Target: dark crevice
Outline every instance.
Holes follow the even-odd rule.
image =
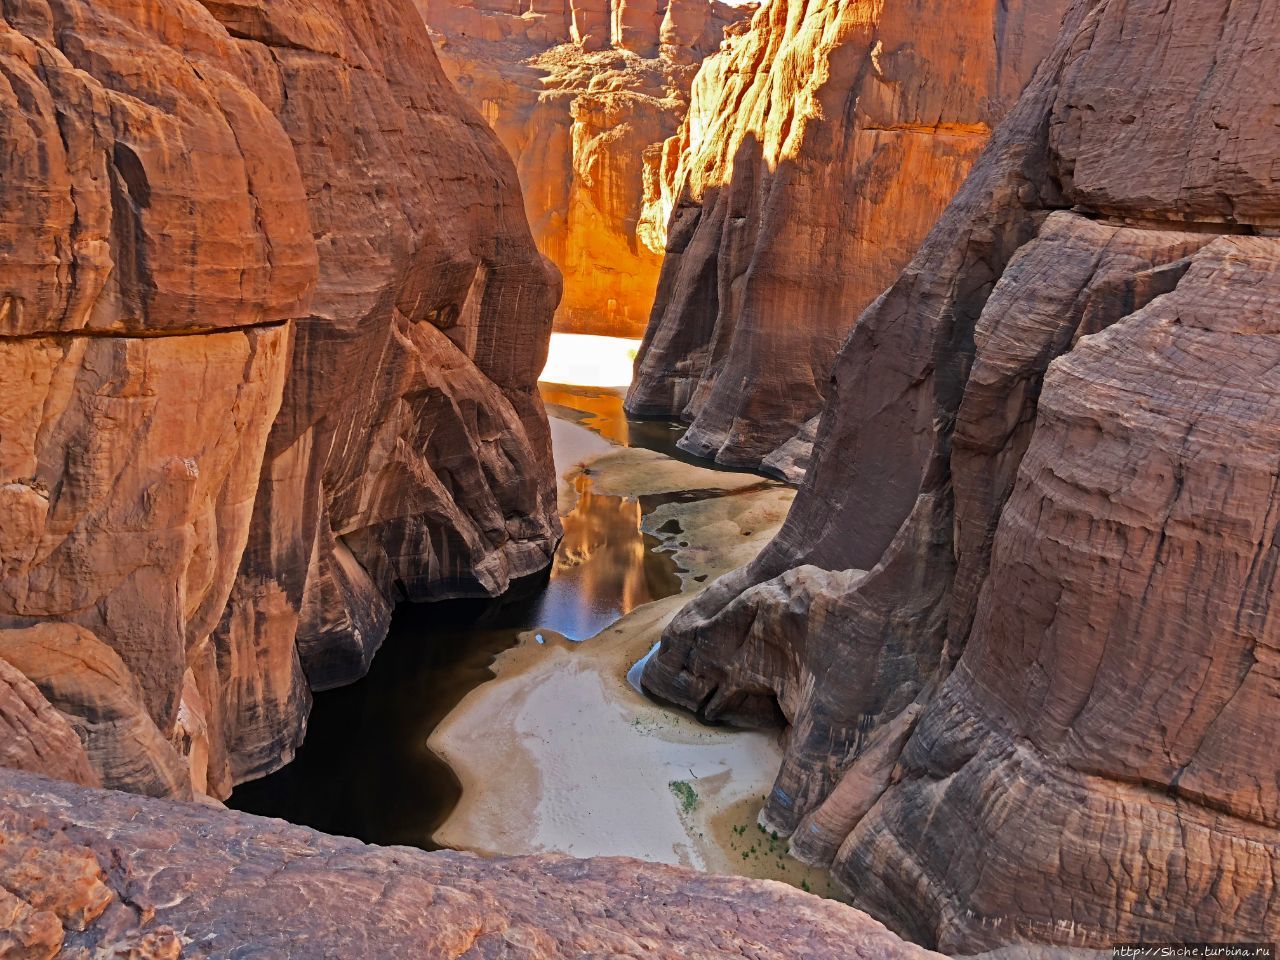
[[[1153,218],[1133,217],[1098,209],[1089,209],[1077,206],[1069,209],[1071,213],[1084,219],[1119,228],[1139,230],[1243,236],[1259,236],[1265,228],[1250,224],[1221,221],[1186,220],[1172,218]]]
[[[294,319],[284,319],[241,324],[227,327],[205,327],[164,330],[103,330],[85,329],[66,331],[46,331],[17,335],[0,335],[0,343],[54,339],[119,339],[124,340],[177,338],[223,334],[280,327],[292,323]]]

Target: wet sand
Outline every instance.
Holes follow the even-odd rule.
[[[595,432],[585,427],[558,417],[550,417],[549,422],[552,436],[554,464],[562,493],[569,484],[569,480],[581,465],[615,449],[614,445]],[[561,513],[568,512],[562,506]]]
[[[530,632],[493,664],[496,679],[473,690],[437,728],[428,744],[448,763],[462,783],[462,800],[434,837],[439,844],[486,853],[564,852],[580,856],[625,855],[714,871],[780,879],[826,894],[826,878],[786,858],[783,844],[760,832],[753,822],[782,758],[776,733],[706,727],[685,713],[652,703],[627,683],[627,671],[653,647],[670,618],[712,579],[752,558],[781,525],[795,491],[748,474],[733,474],[690,466],[645,449],[616,450],[586,463],[596,491],[614,495],[667,498],[644,516],[644,530],[660,539],[682,570],[683,593],[639,607],[587,642],[572,644],[542,630],[542,643]]]

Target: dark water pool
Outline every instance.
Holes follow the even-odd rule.
[[[638,606],[680,591],[679,572],[669,553],[654,553],[658,541],[640,531],[641,515],[666,498],[638,499],[595,494],[590,476],[578,476],[576,509],[563,519],[565,534],[550,572],[520,584],[499,600],[400,605],[367,677],[351,686],[317,694],[305,742],[293,763],[269,777],[237,787],[229,806],[369,842],[434,848],[431,836],[457,804],[461,788],[451,771],[425,745],[433,729],[470,690],[494,676],[489,668],[497,655],[515,644],[520,632],[539,626],[578,641],[592,636]],[[543,388],[556,415],[575,420],[618,443],[645,447],[664,433],[679,435],[670,423],[652,421],[634,437],[622,412],[620,394],[576,388]]]

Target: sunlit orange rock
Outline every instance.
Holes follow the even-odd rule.
[[[771,0],[724,50],[706,61],[693,86],[688,117],[661,160],[663,211],[671,213],[662,276],[626,408],[635,414],[680,417],[691,423],[681,447],[729,465],[756,467],[818,414],[826,397],[834,356],[858,315],[906,265],[1050,45],[1066,0],[976,1],[872,4],[859,0]],[[795,480],[802,472],[807,449],[787,453],[773,471]]]
[[[546,419],[536,389],[559,285],[536,249],[521,210],[515,174],[498,141],[447,82],[411,0],[348,4],[332,0],[65,0],[14,0],[0,29],[0,405],[0,646],[80,734],[95,772],[109,785],[182,796],[194,789],[225,797],[234,783],[285,763],[304,734],[310,689],[358,678],[381,640],[394,602],[496,592],[547,565],[558,531]]]
[[[673,0],[664,6],[655,0],[572,0],[567,24],[563,12],[528,9],[492,0],[474,4],[453,0],[418,0],[424,16],[434,32],[444,66],[459,89],[480,110],[515,159],[524,193],[526,210],[539,248],[561,269],[565,291],[556,320],[557,330],[639,338],[645,327],[661,270],[667,212],[662,196],[663,144],[676,132],[686,109],[690,84],[700,60],[718,48],[726,26],[750,13],[713,0]]]
[[[1264,0],[1075,0],[1056,46],[909,267],[860,317],[839,355],[808,478],[781,533],[752,564],[721,579],[676,617],[644,674],[645,686],[710,718],[742,723],[789,722],[786,756],[763,816],[803,859],[829,864],[857,904],[911,938],[953,954],[977,954],[1021,941],[1106,949],[1113,941],[1274,941],[1280,931],[1280,763],[1272,742],[1280,718],[1277,416],[1280,404],[1280,183],[1273,171],[1280,140],[1280,103],[1256,99],[1280,39],[1280,9]]]

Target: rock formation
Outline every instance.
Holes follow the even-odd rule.
[[[0,767],[43,773],[64,780],[90,786],[100,785],[100,778],[94,773],[84,747],[67,718],[52,707],[33,683],[5,660],[0,659]]]
[[[782,531],[754,563],[720,580],[675,619],[643,678],[648,689],[719,720],[790,723],[787,756],[763,815],[804,859],[831,863],[857,904],[917,941],[964,954],[1020,941],[1103,947],[1117,940],[1266,940],[1280,936],[1280,769],[1270,740],[1280,718],[1280,629],[1276,618],[1280,328],[1280,99],[1262,96],[1280,34],[1280,8],[1261,0],[1075,0],[1059,41],[910,266],[862,315],[840,353],[809,476]]]
[[[500,0],[418,0],[424,16],[434,33],[443,64],[460,91],[481,111],[515,159],[535,240],[564,276],[564,295],[556,320],[557,330],[636,337],[644,331],[661,269],[667,213],[662,194],[663,143],[675,134],[687,107],[689,87],[700,61],[719,47],[727,25],[750,13],[715,0],[672,0],[664,6],[653,0],[574,0],[529,5]]]
[[[706,62],[694,85],[688,118],[666,151],[664,192],[673,208],[660,284],[626,406],[633,414],[681,417],[692,425],[679,444],[688,451],[730,465],[757,468],[823,408],[835,354],[860,312],[889,285],[910,259],[1055,37],[1066,0],[987,0],[874,4],[853,0],[772,0],[755,15],[751,28]],[[791,480],[802,475],[812,435],[797,439],[766,467]]]
[[[498,591],[546,564],[558,533],[546,421],[535,389],[557,294],[555,276],[535,250],[518,199],[515,172],[493,135],[451,89],[409,0],[348,4],[333,0],[13,0],[0,18],[0,487],[0,657],[32,682],[4,673],[4,722],[30,728],[30,747],[4,747],[19,765],[155,794],[226,796],[234,783],[285,763],[304,733],[310,690],[359,677],[381,640],[394,602]],[[94,776],[70,753],[42,766],[43,743],[65,743],[67,728],[77,731]]]
[[[854,960],[926,960],[938,957],[899,939],[873,920],[846,906],[780,884],[709,875],[626,859],[576,860],[560,856],[484,860],[472,855],[374,847],[247,815],[82,788],[0,770],[0,958],[32,960],[94,956],[168,960],[239,956],[298,956],[377,960],[390,957],[499,957],[558,958],[644,956],[664,960],[754,957],[767,960],[838,957]]]
[[[116,788],[147,795],[191,797],[190,772],[147,710],[145,693],[134,674],[115,651],[85,628],[69,623],[44,623],[30,628],[0,630],[0,659],[23,674],[72,726],[92,768],[100,779]]]

